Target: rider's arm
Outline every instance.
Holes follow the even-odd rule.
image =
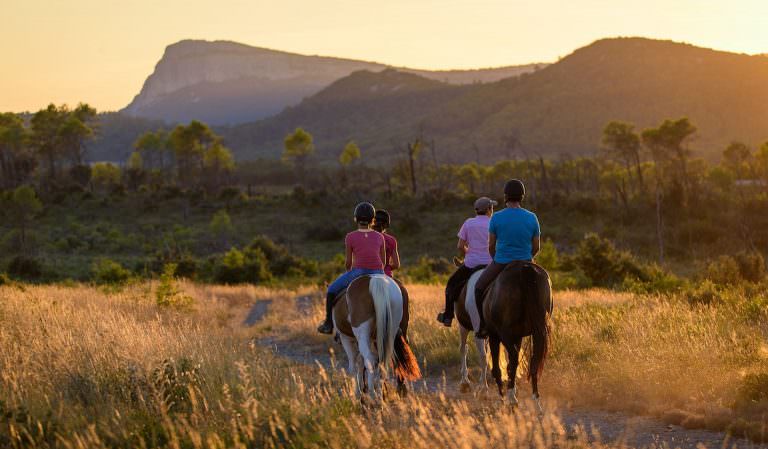
[[[390,266],[392,270],[398,269],[400,266],[400,261],[399,250],[397,246],[395,246],[392,253],[390,262]]]
[[[346,269],[347,271],[351,270],[353,261],[352,249],[348,244],[346,247],[346,258],[345,263]]]
[[[493,233],[489,233],[489,248],[488,246],[489,253],[492,258],[495,258],[496,246],[496,235]]]
[[[540,236],[536,236],[532,238],[532,257],[536,256],[540,249]]]
[[[380,249],[380,258],[382,262],[382,266],[386,266],[387,263],[386,256],[385,244],[382,243],[382,245]]]
[[[461,258],[465,257],[467,250],[467,241],[462,238],[459,238],[457,246],[458,254],[460,258]]]

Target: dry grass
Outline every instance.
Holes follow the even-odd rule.
[[[584,434],[566,435],[556,415],[548,415],[540,422],[522,412],[431,394],[417,395],[365,412],[353,400],[351,380],[341,373],[290,363],[253,344],[253,338],[274,335],[304,343],[319,351],[327,350],[330,340],[313,332],[321,313],[320,298],[305,301],[304,313],[295,308],[295,296],[314,294],[311,289],[271,290],[261,288],[182,285],[185,292],[196,299],[193,310],[183,311],[157,307],[149,284],[137,284],[113,294],[89,287],[0,287],[0,447],[393,447],[423,448],[432,447],[600,447]],[[543,393],[562,402],[664,415],[669,419],[717,428],[742,422],[740,429],[754,428],[761,411],[736,412],[732,406],[744,376],[767,369],[766,321],[744,320],[733,307],[691,307],[679,301],[623,296],[596,291],[585,293],[562,293],[556,299],[554,351],[544,374]],[[409,286],[413,300],[411,337],[417,357],[426,362],[428,374],[457,371],[457,332],[437,326],[433,317],[441,306],[441,288],[428,286]],[[253,328],[241,325],[252,303],[271,300],[270,313]]]

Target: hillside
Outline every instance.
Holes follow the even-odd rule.
[[[587,154],[596,151],[603,126],[610,120],[623,120],[637,124],[639,129],[655,125],[667,118],[687,116],[700,128],[694,147],[702,155],[715,156],[731,141],[737,139],[756,145],[768,138],[768,58],[721,52],[678,43],[637,38],[618,38],[598,41],[541,70],[492,83],[460,87],[444,85],[440,88],[409,78],[412,87],[407,91],[392,89],[372,95],[369,91],[397,76],[393,72],[355,74],[276,116],[255,123],[242,125],[225,132],[231,145],[241,158],[279,155],[282,136],[297,126],[305,127],[317,137],[316,144],[321,157],[332,157],[347,139],[356,139],[374,160],[393,156],[392,148],[420,134],[438,143],[441,157],[446,161],[464,161],[478,157],[483,161],[528,154]]]
[[[380,71],[388,67],[384,64],[338,58],[302,55],[249,46],[233,42],[185,40],[169,46],[153,72],[146,80],[141,91],[122,112],[130,116],[159,119],[171,122],[185,122],[195,118],[213,124],[234,124],[256,120],[278,113],[287,106],[298,104],[302,98],[316,93],[333,82],[358,70]],[[407,72],[448,83],[461,84],[495,81],[534,70],[539,65],[524,65],[489,69],[442,71],[428,71],[402,68]]]

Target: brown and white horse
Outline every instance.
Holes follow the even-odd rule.
[[[483,304],[483,312],[489,335],[489,344],[492,361],[492,374],[496,381],[500,395],[504,397],[505,389],[499,364],[500,343],[506,348],[508,356],[508,383],[506,387],[509,403],[517,405],[516,388],[515,382],[522,340],[526,336],[532,336],[532,352],[528,370],[528,376],[532,384],[533,398],[539,411],[542,412],[538,384],[549,347],[550,331],[550,319],[553,305],[551,283],[548,273],[542,267],[530,262],[512,262],[497,277],[486,292]]]
[[[407,294],[402,286],[390,278],[383,275],[365,275],[354,280],[347,289],[344,297],[337,301],[333,309],[333,321],[349,361],[349,373],[355,373],[358,387],[358,394],[368,393],[375,400],[382,398],[381,377],[387,374],[389,365],[394,366],[394,373],[398,383],[398,391],[405,392],[405,381],[418,380],[421,376],[417,362],[405,338],[408,323],[407,304]]]
[[[476,332],[479,327],[479,316],[474,295],[475,285],[483,270],[480,270],[472,274],[456,302],[455,309],[455,313],[459,326],[461,359],[462,357],[460,387],[463,392],[470,391],[470,383],[468,375],[467,358],[468,353],[467,338],[470,332]],[[475,343],[478,353],[481,366],[481,373],[479,382],[479,386],[487,388],[487,379],[488,365],[486,353],[486,349],[487,343],[485,339],[475,338]]]

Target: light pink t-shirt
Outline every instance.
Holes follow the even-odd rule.
[[[479,265],[486,265],[490,263],[492,259],[488,251],[489,233],[489,225],[490,217],[484,215],[480,215],[466,220],[458,233],[458,237],[466,241],[468,248],[464,261],[464,265],[469,268],[473,268]]]
[[[379,233],[375,231],[364,232],[364,231],[357,230],[347,234],[345,241],[346,246],[352,249],[353,263],[352,268],[359,268],[375,270],[383,270],[383,262],[381,258],[381,249],[385,244],[384,237]]]

